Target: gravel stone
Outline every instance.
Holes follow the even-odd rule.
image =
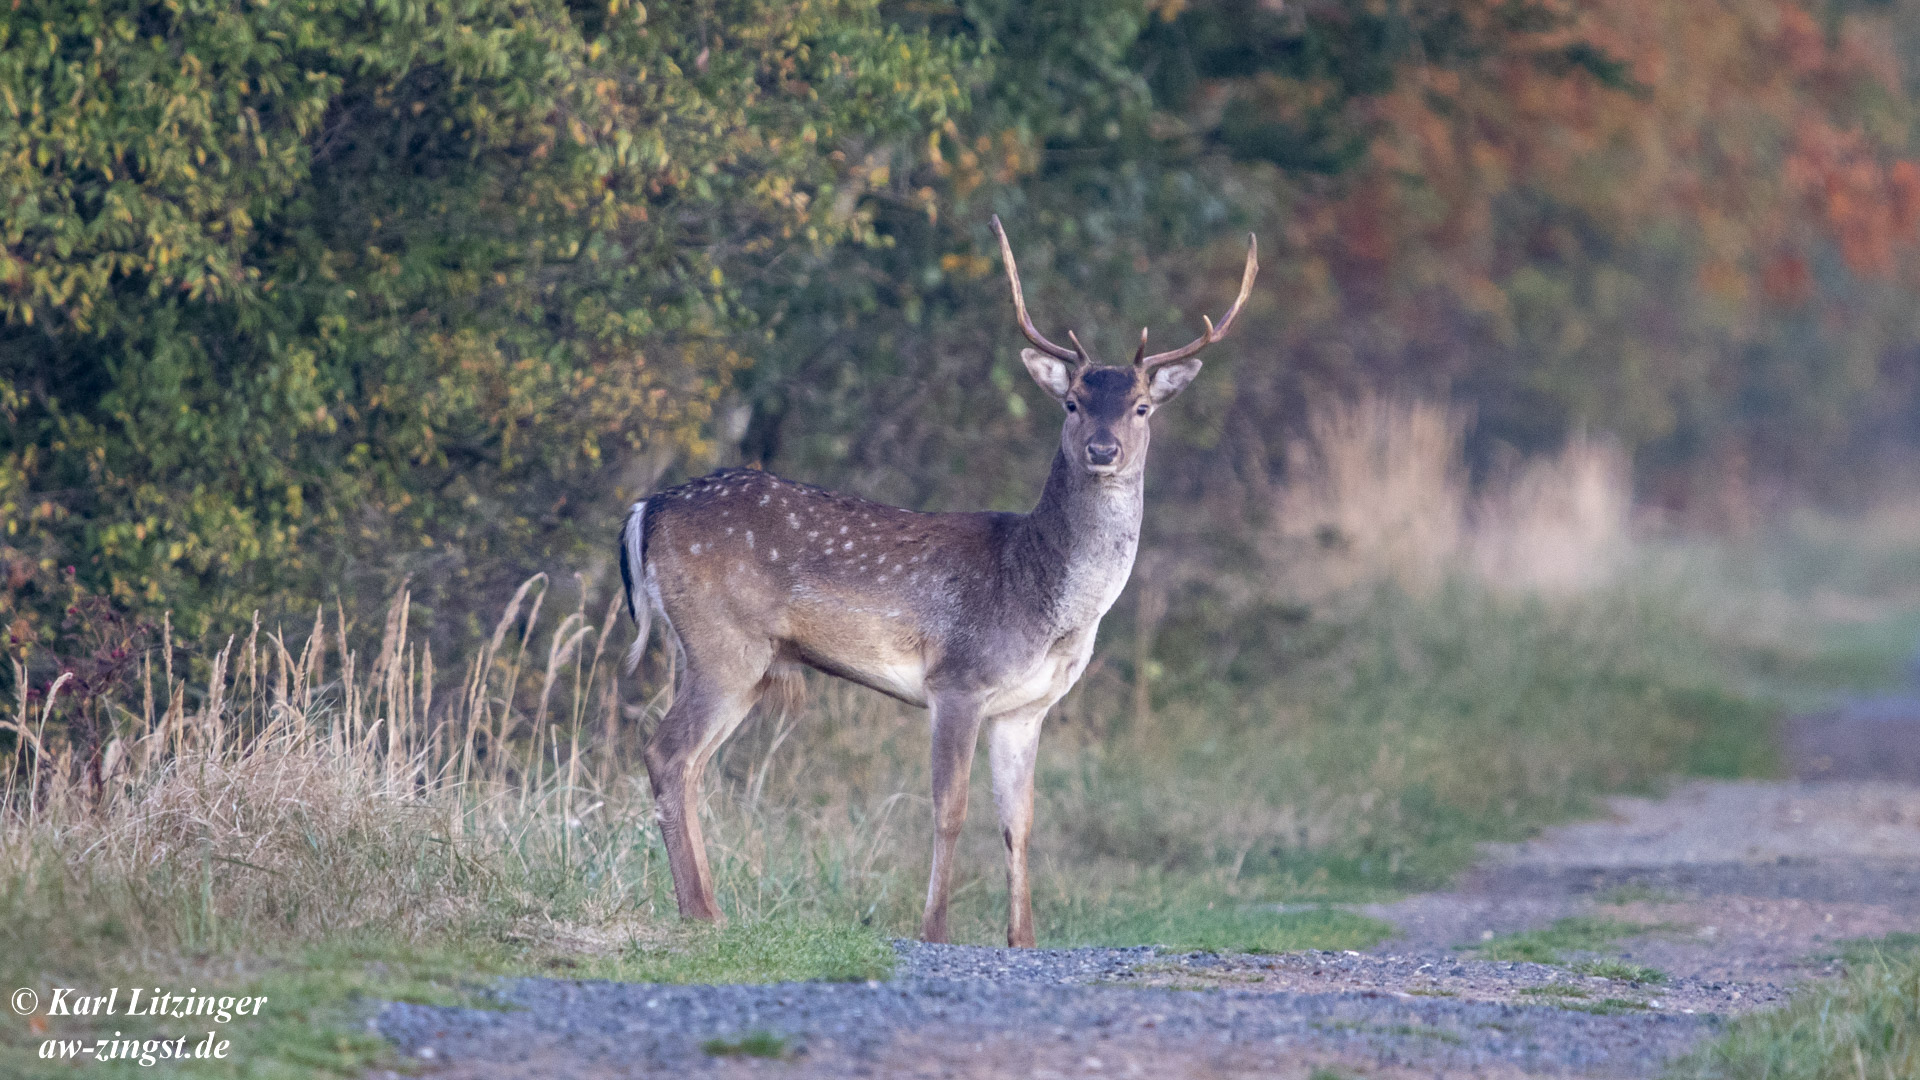
[[[944,1041],[959,1044],[1007,1041],[1055,1043],[1051,1055],[1097,1059],[1114,1037],[1151,1038],[1172,1048],[1199,1042],[1261,1044],[1293,1053],[1323,1051],[1329,1060],[1467,1070],[1498,1064],[1528,1072],[1644,1075],[1715,1028],[1716,1018],[1651,1011],[1599,1016],[1540,1004],[1435,997],[1367,990],[1308,993],[1257,989],[1181,990],[1124,986],[1139,965],[1161,959],[1149,949],[1010,950],[900,943],[900,969],[889,983],[690,987],[527,979],[504,980],[493,990],[501,1011],[391,1004],[377,1016],[378,1031],[421,1062],[484,1062],[474,1075],[544,1075],[560,1059],[573,1074],[600,1076],[689,1075],[731,1064],[702,1051],[702,1043],[767,1030],[788,1039],[795,1075],[836,1075],[848,1065],[879,1066],[898,1034],[938,1028]],[[1354,967],[1382,961],[1339,954],[1303,954],[1261,960]],[[1185,957],[1198,968],[1231,969],[1245,958]],[[1548,972],[1519,972],[1539,965],[1487,965],[1545,982]]]

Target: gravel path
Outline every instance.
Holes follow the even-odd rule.
[[[1652,1011],[1602,1015],[1540,1005],[1340,987],[1331,979],[1306,991],[1234,985],[1233,974],[1252,972],[1245,958],[1157,957],[1151,949],[1038,950],[1010,960],[1005,949],[902,944],[900,970],[888,984],[677,987],[542,980],[511,980],[497,991],[508,1012],[393,1005],[380,1016],[380,1031],[425,1062],[446,1062],[439,1075],[468,1077],[725,1075],[755,1065],[707,1055],[701,1042],[767,1030],[788,1036],[791,1059],[780,1071],[789,1076],[1189,1075],[1263,1075],[1329,1061],[1458,1070],[1639,1075],[1691,1043],[1714,1023],[1706,1017]],[[1431,983],[1549,982],[1554,974],[1541,966],[1448,961],[1453,972]],[[1417,966],[1409,959],[1307,953],[1284,959],[1302,975]],[[1192,969],[1196,984],[1218,992],[1131,987],[1139,965]]]
[[[777,1075],[783,1077],[1302,1077],[1323,1066],[1381,1078],[1568,1076],[1646,1077],[1720,1028],[1727,1016],[1781,1004],[1795,984],[1833,972],[1834,942],[1920,928],[1920,757],[1907,774],[1904,739],[1920,730],[1920,700],[1891,698],[1851,704],[1790,725],[1787,741],[1799,780],[1771,783],[1692,783],[1661,799],[1616,799],[1609,819],[1556,828],[1525,844],[1496,847],[1450,891],[1356,909],[1394,923],[1401,933],[1370,953],[1302,953],[1279,956],[1164,955],[1151,948],[1016,951],[900,942],[897,975],[887,983],[677,987],[536,979],[506,980],[492,989],[499,1011],[389,1004],[372,1021],[425,1075],[454,1079]],[[1563,952],[1552,965],[1479,960],[1473,945],[1568,918],[1602,920],[1626,931],[1596,952]],[[739,1040],[760,1031],[780,1038],[776,1059],[707,1053],[708,1040]],[[1899,753],[1873,754],[1870,744],[1889,737],[1904,742]],[[1641,967],[1659,969],[1665,980],[1620,978]]]

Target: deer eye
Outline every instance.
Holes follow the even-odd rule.
[[[1142,403],[1136,407],[1136,414],[1142,417],[1147,416],[1150,410],[1148,404]]]
[[[1067,412],[1072,413],[1077,411],[1077,403],[1070,399],[1065,402],[1065,408]]]

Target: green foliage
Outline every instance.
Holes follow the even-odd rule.
[[[1477,951],[1487,959],[1499,961],[1519,961],[1546,964],[1567,964],[1566,953],[1591,953],[1609,949],[1620,939],[1661,930],[1665,927],[1629,923],[1608,919],[1576,916],[1560,919],[1547,928],[1504,935],[1477,946]],[[1590,973],[1618,977],[1624,977],[1595,969]]]
[[[1083,780],[1104,810],[1075,823],[1092,849],[1146,864],[1189,865],[1204,852],[1251,872],[1346,887],[1425,887],[1442,883],[1473,858],[1478,843],[1491,838],[1518,839],[1538,825],[1586,812],[1597,793],[1644,787],[1668,772],[1724,763],[1762,773],[1771,764],[1772,706],[1721,692],[1711,647],[1658,597],[1623,588],[1560,607],[1504,598],[1464,579],[1424,599],[1383,588],[1358,610],[1297,621],[1268,640],[1245,633],[1233,648],[1171,641],[1161,651],[1171,671],[1152,731],[1128,731],[1102,754],[1100,771]],[[1196,800],[1234,821],[1230,806],[1276,807],[1273,826],[1246,834],[1187,831],[1203,815]],[[1234,668],[1222,672],[1207,659],[1232,655]],[[1708,754],[1714,745],[1745,748],[1742,754]]]
[[[686,931],[668,944],[634,943],[618,961],[619,977],[632,981],[668,983],[761,983],[805,980],[854,981],[889,978],[895,957],[887,940],[868,927],[810,920],[771,918],[745,921],[736,926]]]
[[[1522,989],[1521,994],[1546,999],[1547,1003],[1556,1007],[1599,1015],[1617,1015],[1647,1010],[1650,1006],[1645,1002],[1615,997],[1609,997],[1597,1001],[1589,1000],[1590,995],[1585,989],[1572,985],[1553,984]]]
[[[1609,997],[1596,1002],[1578,1002],[1564,1003],[1562,1007],[1598,1015],[1619,1015],[1647,1011],[1650,1007],[1647,1003],[1626,998]]]
[[[1912,935],[1896,935],[1882,943],[1856,942],[1849,950],[1847,971],[1840,979],[1811,986],[1784,1009],[1740,1018],[1723,1037],[1673,1066],[1668,1073],[1670,1080],[1724,1080],[1760,1076],[1784,1080],[1854,1080],[1859,1077],[1906,1077],[1920,1074],[1920,956],[1913,948]]]
[[[703,1051],[712,1056],[746,1056],[766,1058],[778,1058],[783,1056],[786,1050],[786,1040],[770,1032],[754,1031],[738,1040],[710,1039],[702,1044]]]
[[[1521,989],[1520,993],[1528,996],[1539,997],[1566,998],[1587,998],[1591,996],[1584,988],[1565,984],[1550,984],[1542,986],[1528,987]]]
[[[1842,957],[1849,964],[1856,965],[1920,957],[1920,933],[1906,932],[1894,932],[1878,938],[1854,939],[1842,943]]]
[[[1579,961],[1569,965],[1569,969],[1577,973],[1628,982],[1658,985],[1666,983],[1669,978],[1666,973],[1656,968],[1628,964],[1618,960],[1599,959]]]
[[[1884,12],[1838,10],[1829,40],[1794,38],[1805,12],[1786,0],[1746,0],[1692,23],[1636,0],[1573,8],[1531,1],[1383,7],[1360,0],[1277,9],[1245,0],[881,5],[875,0],[738,0],[712,7],[443,0],[419,5],[42,2],[0,15],[0,416],[0,618],[19,645],[52,646],[74,587],[199,631],[332,598],[365,611],[411,574],[423,621],[438,638],[474,634],[470,599],[562,563],[593,570],[614,507],[669,471],[739,457],[920,507],[1025,504],[1053,437],[1051,410],[1019,371],[987,215],[1008,219],[1043,326],[1076,328],[1100,356],[1123,356],[1141,322],[1168,342],[1222,303],[1244,229],[1260,231],[1268,270],[1242,331],[1208,357],[1215,370],[1162,422],[1155,501],[1205,511],[1150,519],[1149,540],[1233,562],[1259,519],[1304,400],[1386,383],[1473,399],[1475,464],[1491,466],[1584,425],[1616,433],[1682,509],[1711,502],[1687,470],[1814,470],[1847,457],[1860,408],[1897,427],[1893,347],[1911,329],[1903,260],[1919,175],[1896,159],[1912,110],[1888,88],[1905,55],[1858,54]],[[1674,57],[1796,50],[1796,65],[1712,65],[1650,82]],[[1698,149],[1726,131],[1754,143],[1721,155]]]
[[[1105,904],[1046,909],[1047,944],[1156,945],[1168,952],[1281,953],[1310,949],[1337,950],[1370,948],[1393,934],[1392,927],[1376,919],[1328,907],[1300,909],[1278,904],[1252,904],[1218,891],[1195,890],[1152,903],[1146,895],[1123,896]]]
[[[454,580],[571,550],[568,505],[635,482],[607,467],[644,449],[701,452],[714,403],[743,362],[728,335],[752,321],[733,278],[788,252],[877,240],[845,148],[920,130],[959,102],[957,50],[883,22],[872,3],[754,0],[704,7],[495,2],[231,4],[211,0],[173,5],[32,2],[0,15],[0,199],[6,206],[0,334],[0,503],[15,564],[75,563],[86,586],[150,610],[170,605],[195,629],[252,609],[299,607],[282,589],[382,583],[424,565]],[[47,599],[30,595],[13,613],[28,640],[44,635]]]

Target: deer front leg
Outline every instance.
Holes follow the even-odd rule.
[[[1009,913],[1008,944],[1012,947],[1033,947],[1036,943],[1031,903],[1027,852],[1033,817],[1037,745],[1047,705],[1039,705],[997,716],[988,736],[995,803],[998,810],[1006,852]]]
[[[957,696],[935,696],[931,703],[931,758],[933,814],[935,833],[929,886],[921,933],[924,942],[945,943],[948,939],[948,910],[956,845],[967,814],[969,778],[982,717],[981,705],[974,696]]]
[[[754,702],[751,691],[729,693],[692,673],[649,739],[644,754],[657,814],[667,852],[678,910],[682,918],[715,923],[725,922],[716,896],[698,815],[702,774],[711,755],[744,718]]]

